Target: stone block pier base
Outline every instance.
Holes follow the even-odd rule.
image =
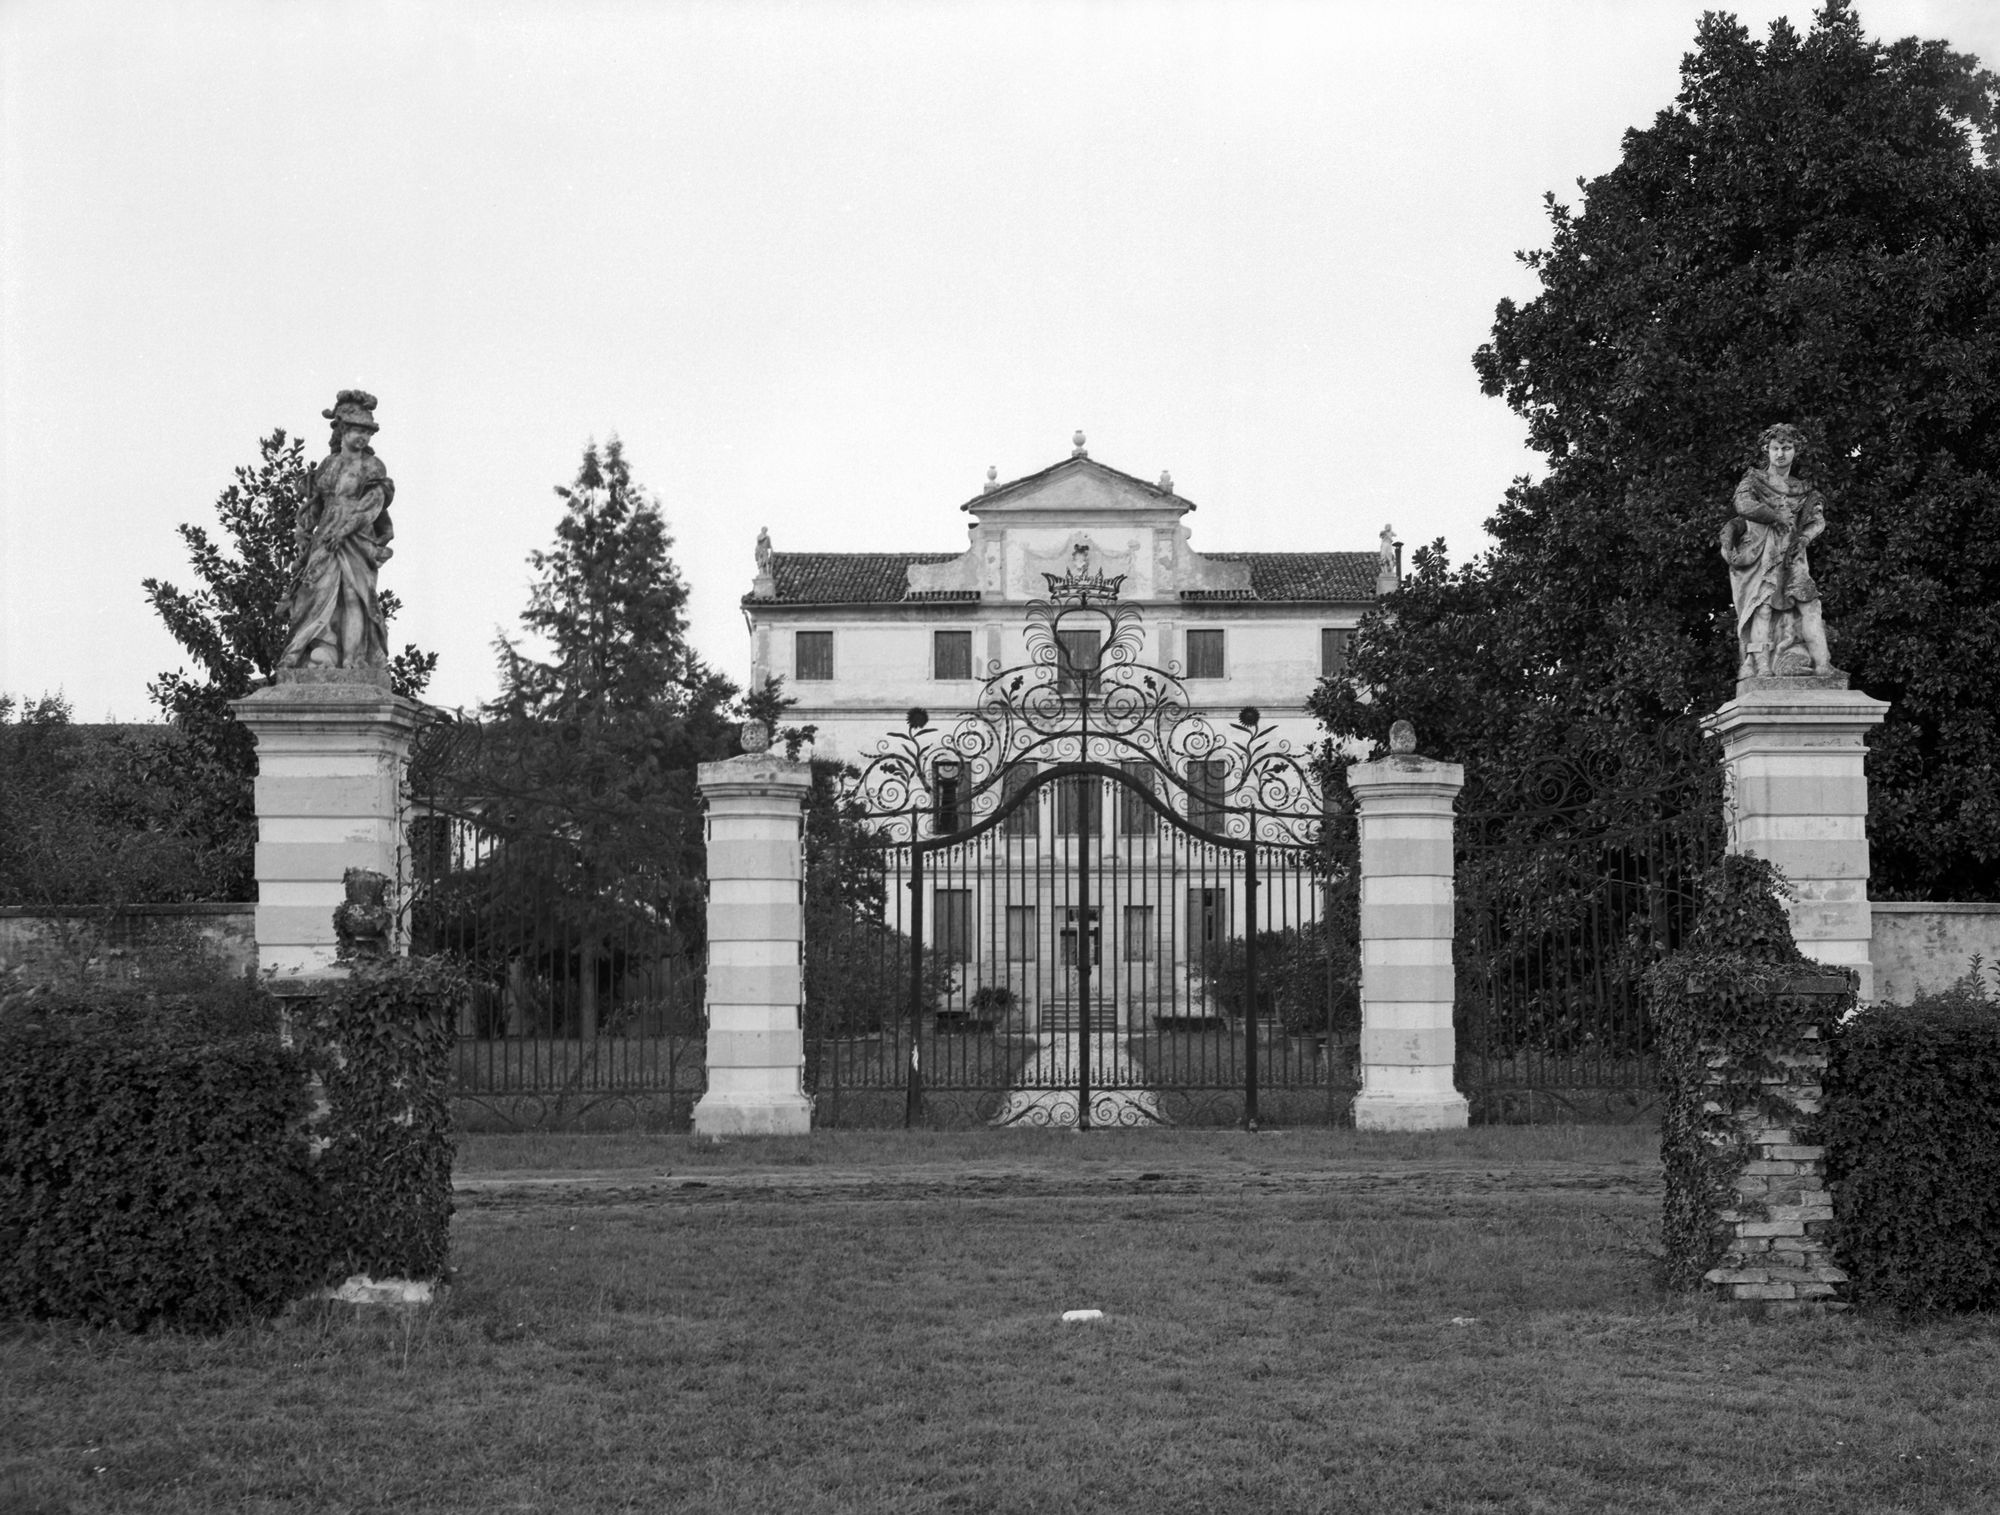
[[[1788,904],[1795,943],[1809,957],[1829,965],[1855,968],[1861,975],[1859,995],[1864,1004],[1874,997],[1871,961],[1872,918],[1869,897],[1868,795],[1865,773],[1865,732],[1885,719],[1888,704],[1846,687],[1845,674],[1818,678],[1766,678],[1740,681],[1736,697],[1708,717],[1703,725],[1721,739],[1730,787],[1727,802],[1728,846],[1732,853],[1765,857],[1782,871],[1796,894]]]
[[[1359,807],[1362,1088],[1353,1106],[1355,1127],[1365,1130],[1437,1130],[1465,1128],[1469,1121],[1469,1102],[1454,1086],[1454,886],[1453,805],[1463,786],[1463,767],[1410,754],[1353,766],[1346,779]]]
[[[810,765],[758,752],[700,766],[697,778],[708,807],[707,838],[709,963],[706,982],[708,1088],[693,1110],[694,1131],[710,1135],[789,1135],[809,1132],[812,1106],[803,1089],[803,806],[810,784]]]
[[[365,868],[392,880],[399,877],[401,786],[412,737],[422,719],[423,705],[393,693],[386,669],[280,670],[275,684],[231,705],[257,743],[256,943],[259,970],[286,979],[311,979],[336,971],[333,912],[344,898],[343,876],[348,868]]]

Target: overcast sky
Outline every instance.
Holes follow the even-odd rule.
[[[175,524],[213,521],[213,499],[274,427],[325,451],[324,409],[343,386],[379,396],[377,449],[396,481],[397,554],[381,578],[408,606],[391,633],[441,654],[433,701],[472,705],[494,693],[493,638],[525,604],[528,552],[548,542],[584,442],[616,432],[672,524],[700,650],[739,682],[749,670],[741,613],[759,525],[781,550],[956,550],[988,464],[1008,480],[1059,460],[1080,427],[1095,458],[1151,480],[1171,468],[1199,549],[1370,550],[1385,520],[1410,544],[1440,536],[1463,558],[1511,478],[1534,467],[1512,414],[1479,393],[1470,363],[1500,297],[1533,293],[1514,251],[1546,242],[1541,197],[1615,165],[1622,133],[1670,103],[1703,6],[1698,0],[1380,0],[1343,4],[410,3],[13,3],[0,21],[0,693],[66,692],[80,720],[153,719],[146,682],[183,661],[140,591],[147,574],[194,588]],[[1870,33],[1935,37],[2000,62],[2000,4],[1985,0],[1861,0]],[[1736,12],[1758,36],[1781,13],[1805,29],[1813,5],[1761,0]]]

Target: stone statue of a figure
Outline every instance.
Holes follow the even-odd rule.
[[[392,556],[393,526],[388,512],[395,486],[369,443],[378,428],[374,419],[375,397],[360,390],[341,390],[334,407],[321,413],[333,423],[329,455],[314,468],[295,532],[297,560],[289,602],[289,640],[279,662],[280,669],[383,668],[388,662],[386,626],[376,591],[379,565]]]
[[[1804,447],[1804,437],[1795,427],[1783,424],[1770,427],[1757,439],[1761,465],[1748,469],[1733,494],[1734,513],[1721,532],[1720,547],[1730,572],[1739,645],[1739,679],[1835,674],[1827,648],[1819,592],[1811,576],[1805,548],[1826,530],[1824,497],[1808,483],[1791,475],[1794,463]]]

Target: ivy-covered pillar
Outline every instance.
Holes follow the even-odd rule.
[[[1817,962],[1856,969],[1862,1001],[1873,998],[1871,956],[1872,912],[1868,896],[1869,860],[1865,733],[1884,720],[1889,704],[1848,688],[1846,674],[1749,678],[1739,681],[1736,697],[1709,716],[1703,726],[1721,738],[1729,785],[1726,813],[1729,852],[1767,859],[1782,871],[1794,894],[1787,907],[1798,949]]]
[[[401,785],[412,738],[425,710],[419,702],[393,693],[386,668],[279,669],[275,683],[231,705],[256,742],[258,768],[254,793],[258,821],[256,937],[259,969],[286,978],[310,978],[336,972],[334,912],[346,899],[344,879],[349,869],[367,870],[393,880],[399,877]]]
[[[1463,786],[1463,767],[1415,755],[1413,731],[1400,721],[1392,735],[1392,756],[1350,768],[1346,780],[1358,806],[1360,872],[1361,1042],[1362,1086],[1353,1106],[1356,1128],[1379,1130],[1437,1130],[1465,1128],[1470,1105],[1454,1084],[1455,1038],[1453,805]]]
[[[699,766],[698,778],[706,809],[708,967],[706,981],[708,1088],[692,1112],[695,1132],[713,1135],[802,1135],[810,1129],[811,1102],[803,1089],[803,805],[810,786],[810,765],[761,751]],[[747,728],[746,744],[762,732]]]

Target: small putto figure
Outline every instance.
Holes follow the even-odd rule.
[[[1812,578],[1805,548],[1826,530],[1824,498],[1808,483],[1791,475],[1806,440],[1797,428],[1783,423],[1768,428],[1757,440],[1763,466],[1748,469],[1735,489],[1734,514],[1721,531],[1720,548],[1730,571],[1739,646],[1738,679],[1836,674],[1828,652],[1818,590]]]
[[[334,407],[321,413],[333,423],[329,455],[313,470],[307,499],[300,509],[295,536],[298,558],[288,604],[290,635],[279,668],[383,668],[388,662],[386,623],[377,598],[378,566],[392,556],[393,526],[388,512],[395,486],[369,443],[378,428],[374,420],[375,396],[359,390],[341,390]]]

